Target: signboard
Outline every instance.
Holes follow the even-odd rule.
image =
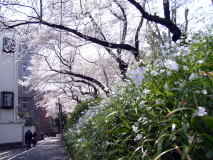
[[[15,45],[16,47],[15,40],[12,38],[4,37],[3,40],[3,52],[8,53],[14,53],[15,51]]]

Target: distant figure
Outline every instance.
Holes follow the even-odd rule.
[[[44,135],[45,134],[41,133],[41,139],[44,140]]]
[[[32,133],[29,128],[28,130],[25,134],[25,142],[27,146],[28,149],[31,148],[32,137]]]
[[[32,136],[33,140],[33,146],[36,146],[37,142],[37,135],[36,131],[35,131]]]

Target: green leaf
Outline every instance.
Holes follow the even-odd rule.
[[[135,153],[143,147],[141,146],[137,148],[136,148],[132,155],[133,157]]]
[[[160,160],[160,157],[168,152],[172,151],[173,150],[178,148],[176,147],[174,148],[172,148],[165,151],[161,153],[157,156],[153,159],[155,160]]]
[[[172,111],[167,107],[165,107],[168,113],[170,114]]]
[[[213,117],[207,116],[206,116],[202,117],[202,118],[207,127],[211,130],[211,131],[213,135]]]
[[[106,117],[110,117],[110,116],[115,114],[119,112],[116,111],[114,112],[113,112],[107,115]]]
[[[166,133],[162,135],[156,140],[157,146],[157,154],[156,152],[157,155],[161,153],[162,149],[162,146],[165,138],[166,138],[168,134]]]
[[[194,110],[190,108],[178,108],[174,110],[173,111],[166,115],[166,117],[169,117],[174,114],[180,111],[187,110]]]
[[[206,154],[206,157],[210,159],[211,157],[213,160],[213,149],[209,150]]]
[[[197,132],[202,133],[213,133],[213,118],[208,116],[204,116],[202,117],[197,117],[193,118],[192,122],[193,126],[197,131]]]
[[[208,134],[200,134],[201,138],[202,137],[206,144],[207,144],[211,147],[213,148],[213,136],[212,136]]]

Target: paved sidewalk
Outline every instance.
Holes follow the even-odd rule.
[[[45,140],[41,142],[35,147],[20,153],[8,159],[9,160],[69,160],[68,155],[65,149],[64,145],[61,141],[60,138],[45,138]]]
[[[19,149],[14,149],[0,150],[0,160],[7,160],[11,157],[13,157],[13,156],[18,154],[26,150],[25,148],[17,148]]]

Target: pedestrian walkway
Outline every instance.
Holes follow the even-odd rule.
[[[12,149],[0,150],[0,160],[8,160],[9,158],[14,156],[20,153],[25,151],[27,149],[23,148],[19,148],[17,149]]]
[[[25,151],[18,154],[8,159],[9,160],[69,160],[68,156],[63,143],[61,142],[60,138],[45,138],[45,140],[39,143],[38,144],[37,146]]]

